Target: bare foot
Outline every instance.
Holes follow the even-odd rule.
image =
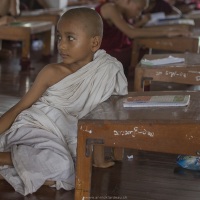
[[[55,184],[55,181],[48,180],[46,181],[45,181],[44,185],[49,186],[51,186]]]
[[[107,168],[113,166],[115,163],[111,160],[105,160],[104,150],[104,146],[99,145],[95,145],[94,147],[93,156],[93,166],[96,167],[103,168]]]
[[[115,161],[122,161],[124,156],[124,149],[122,148],[115,148],[117,147],[113,148],[113,158],[111,158]]]
[[[111,167],[116,164],[114,163],[116,162],[110,161],[104,161],[103,163],[95,164],[93,164],[94,167],[105,168]]]

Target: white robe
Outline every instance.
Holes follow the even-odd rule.
[[[56,182],[55,187],[58,189],[63,188],[67,190],[73,189],[75,185],[75,173],[74,164],[76,155],[77,133],[77,121],[93,109],[100,103],[106,100],[112,95],[123,95],[127,94],[127,81],[121,63],[109,55],[104,50],[100,50],[95,53],[93,61],[83,67],[74,73],[68,76],[47,89],[43,95],[34,105],[20,113],[13,124],[12,127],[0,136],[0,151],[7,151],[11,152],[12,159],[14,167],[6,166],[1,167],[0,174],[13,186],[15,190],[24,195],[31,194],[41,187],[46,180],[53,180]]]

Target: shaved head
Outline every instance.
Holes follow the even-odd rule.
[[[85,30],[91,37],[98,36],[103,37],[103,24],[101,16],[94,10],[90,8],[82,7],[81,8],[77,8],[71,9],[65,12],[61,17],[59,21],[64,20],[77,20],[81,22],[82,28],[84,28],[84,32]]]

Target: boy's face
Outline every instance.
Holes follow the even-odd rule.
[[[126,16],[129,20],[130,19],[136,18],[140,16],[146,5],[144,4],[146,3],[139,2],[129,1],[128,5],[127,3]]]
[[[83,24],[79,20],[69,19],[62,19],[58,22],[57,29],[57,38],[58,42],[57,47],[58,47],[58,51],[63,60],[63,63],[69,66],[83,66],[92,61],[93,57],[93,52],[91,47],[92,45],[92,38],[87,32],[84,28]]]

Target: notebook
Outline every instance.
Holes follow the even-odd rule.
[[[141,96],[127,97],[123,102],[123,107],[161,107],[178,106],[186,106],[189,104],[190,100],[190,95],[162,95],[160,96]]]

